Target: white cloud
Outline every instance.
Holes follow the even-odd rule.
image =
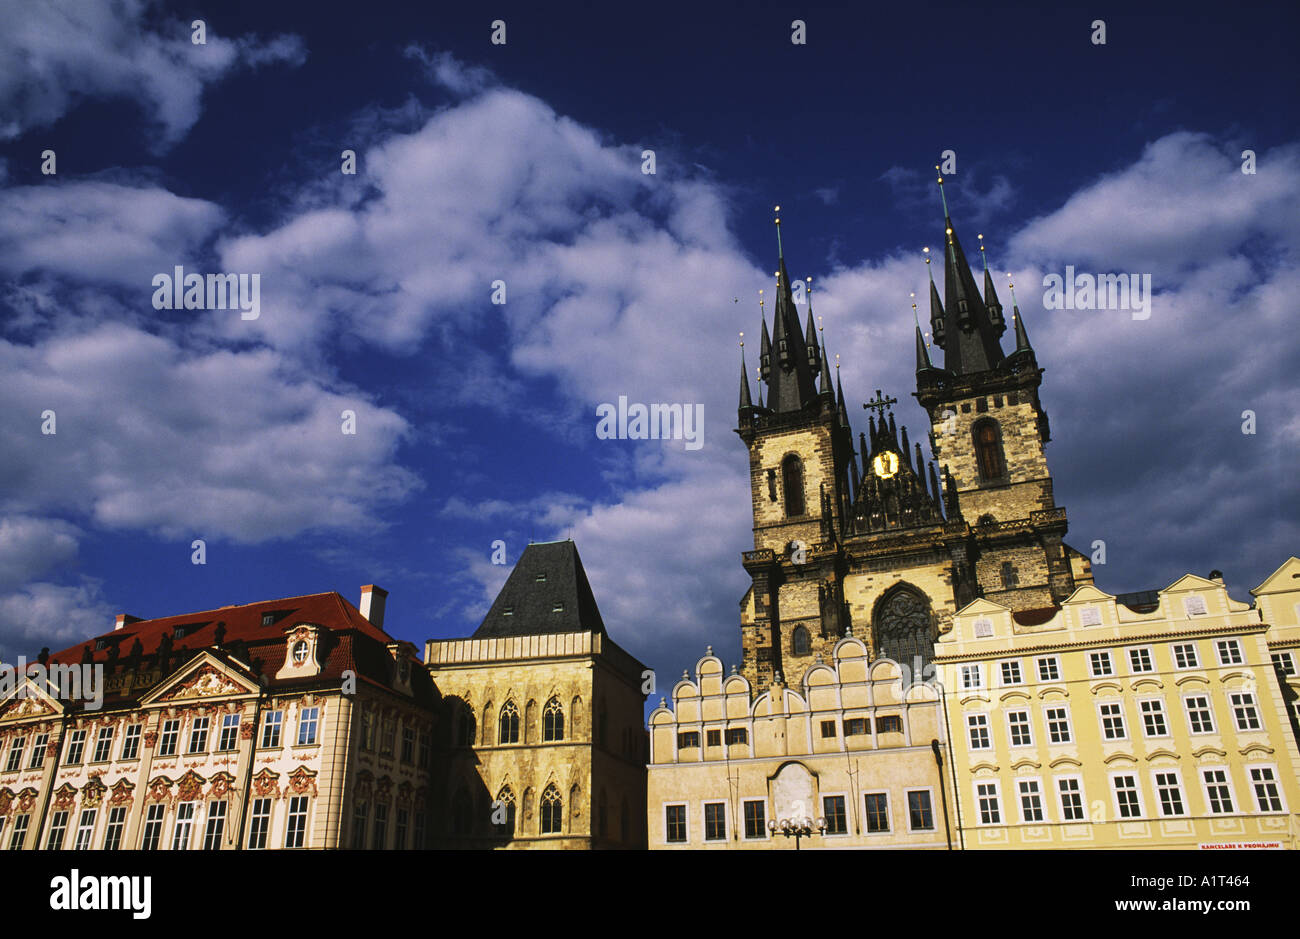
[[[0,589],[20,585],[44,574],[48,571],[76,557],[80,533],[76,526],[61,520],[26,516],[0,517]]]
[[[80,334],[48,338],[31,347],[0,341],[0,369],[6,376],[7,407],[0,415],[0,436],[6,455],[2,471],[7,508],[18,511],[67,511],[85,513],[102,527],[149,530],[167,538],[230,538],[251,543],[290,538],[310,529],[377,528],[379,508],[403,500],[418,484],[415,476],[395,464],[395,450],[409,426],[396,412],[373,405],[365,393],[330,389],[276,352],[186,351],[167,339],[121,325],[102,325]],[[56,412],[57,434],[42,435],[38,417],[46,408]],[[356,436],[342,434],[341,412],[356,411]]]
[[[39,582],[0,596],[0,658],[11,663],[20,653],[32,659],[42,646],[57,651],[71,643],[111,630],[115,613],[104,600],[98,582],[87,581],[71,587]]]
[[[205,45],[192,44],[189,21],[169,17],[152,26],[161,3],[146,0],[46,0],[36,4],[18,0],[0,0],[0,84],[0,139],[16,139],[28,131],[53,124],[83,98],[129,98],[139,103],[155,128],[159,150],[176,143],[199,118],[203,89],[236,69],[280,62],[296,65],[305,60],[305,51],[298,37],[280,36],[266,41],[253,36],[229,38],[217,34],[209,22]]]

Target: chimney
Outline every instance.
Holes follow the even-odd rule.
[[[128,614],[120,613],[115,616],[115,623],[114,630],[119,630],[129,625],[142,621],[140,617],[133,616]]]
[[[359,609],[362,615],[375,627],[382,630],[384,626],[384,617],[386,601],[389,592],[375,585],[361,586],[361,599]]]
[[[1224,576],[1222,572],[1218,570],[1212,570],[1209,575],[1209,579],[1221,585],[1225,585]]]

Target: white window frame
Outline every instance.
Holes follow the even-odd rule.
[[[1131,674],[1148,674],[1156,672],[1155,657],[1153,647],[1149,646],[1130,647],[1128,650],[1128,665]],[[1135,657],[1145,653],[1146,663],[1147,667],[1140,669],[1136,667]]]
[[[1155,695],[1136,698],[1143,737],[1147,739],[1164,739],[1172,736],[1169,716],[1163,696]],[[1150,733],[1147,724],[1147,712],[1144,707],[1150,704],[1156,705],[1157,711],[1164,726],[1163,733]]]
[[[101,850],[120,850],[125,840],[126,828],[129,813],[127,805],[109,806],[106,824],[101,844]],[[115,848],[109,848],[109,836],[115,827],[117,831],[117,844]]]
[[[1288,805],[1284,788],[1281,783],[1280,774],[1276,765],[1265,763],[1253,763],[1244,765],[1247,781],[1257,814],[1267,814],[1271,815],[1288,813]],[[1261,770],[1269,772],[1272,777],[1270,781],[1276,791],[1276,797],[1280,804],[1280,809],[1266,809],[1261,806],[1256,787],[1257,783],[1252,776],[1254,770]]]
[[[771,817],[770,808],[766,798],[741,798],[741,816],[740,820],[741,830],[741,840],[756,841],[766,840],[771,836],[766,824]],[[750,836],[744,832],[746,824],[745,807],[749,802],[763,805],[763,816],[759,836]]]
[[[166,805],[160,801],[147,805],[140,832],[140,850],[163,850],[163,835],[166,818]],[[156,824],[157,836],[155,848],[146,848],[145,843],[152,824]]]
[[[1110,772],[1109,777],[1112,802],[1116,820],[1122,822],[1141,820],[1148,818],[1142,789],[1140,772],[1136,769],[1129,770],[1118,770]],[[1138,815],[1125,816],[1122,811],[1119,796],[1119,789],[1116,784],[1116,780],[1121,777],[1131,777],[1134,784],[1133,790],[1136,794]]]
[[[1196,736],[1209,736],[1218,734],[1218,724],[1215,718],[1213,697],[1209,690],[1188,692],[1182,696],[1184,715],[1187,725],[1189,734]],[[1192,710],[1190,702],[1193,698],[1204,698],[1206,702],[1205,709],[1209,716],[1209,730],[1196,730],[1193,725],[1192,716]]]
[[[230,814],[229,799],[216,799],[207,802],[203,824],[203,850],[220,850],[226,839],[227,832],[226,827]],[[220,826],[216,840],[216,846],[210,849],[206,846],[212,831],[214,821],[220,821]],[[214,813],[214,807],[221,806],[220,812]]]
[[[893,822],[894,803],[891,792],[887,789],[880,788],[862,790],[861,795],[863,801],[861,806],[862,814],[862,828],[863,834],[869,837],[877,837],[886,836],[892,833],[897,829]],[[886,804],[885,820],[887,827],[881,831],[868,831],[869,814],[866,808],[866,797],[870,795],[884,795]]]
[[[903,809],[907,818],[907,831],[912,832],[937,832],[938,820],[933,787],[909,787],[904,790],[904,805]],[[929,800],[929,805],[931,824],[929,828],[916,828],[912,826],[911,805],[910,797],[912,793],[926,793]]]
[[[1239,804],[1236,795],[1230,768],[1226,765],[1214,765],[1210,766],[1201,766],[1197,768],[1202,787],[1202,793],[1205,803],[1207,813],[1211,815],[1231,815],[1240,814]],[[1221,772],[1224,778],[1221,784],[1227,787],[1228,795],[1228,800],[1231,806],[1230,810],[1225,812],[1215,811],[1210,794],[1210,783],[1205,774],[1211,772]],[[1214,785],[1221,785],[1217,781]]]
[[[1232,639],[1221,639],[1215,640],[1216,657],[1220,666],[1244,665],[1244,652],[1240,639]],[[1225,655],[1225,649],[1230,651],[1231,655]],[[1235,660],[1231,659],[1235,654]]]
[[[317,705],[300,709],[299,713],[297,739],[296,746],[316,746],[319,742],[319,727],[321,715],[321,708]],[[303,738],[304,730],[308,727],[312,728],[310,740],[304,742]],[[385,741],[388,741],[387,724],[385,724]],[[393,756],[391,749],[385,755]],[[394,722],[394,733],[396,727]]]
[[[269,797],[256,797],[251,800],[249,822],[250,822],[247,835],[248,840],[245,846],[246,850],[266,850],[268,845],[273,843],[271,839],[272,825],[274,818],[274,800]],[[266,823],[261,832],[262,836],[260,845],[254,846],[252,842],[258,829],[257,822],[258,818],[265,818]],[[260,803],[265,803],[267,809],[266,813],[258,813],[257,808]]]
[[[217,752],[232,752],[238,749],[239,743],[239,730],[241,725],[242,715],[238,712],[223,714],[221,724],[218,731]],[[228,734],[231,735],[232,745],[228,747],[224,745]]]
[[[74,840],[74,850],[87,850],[91,848],[98,819],[98,809],[94,807],[83,807],[79,812],[76,832]],[[89,815],[89,824],[87,824],[87,815]]]
[[[980,711],[973,711],[966,714],[967,736],[967,745],[969,751],[980,751],[993,749],[993,744],[988,712]],[[976,729],[973,725],[976,720],[982,721],[982,725],[978,729],[983,731],[984,744],[980,746],[975,746],[975,735],[971,732]]]
[[[188,850],[192,841],[195,819],[198,814],[198,807],[200,803],[196,801],[185,801],[177,804],[170,847],[174,850]]]
[[[283,739],[285,710],[280,708],[263,712],[262,718],[262,725],[259,729],[259,749],[280,749],[283,745]],[[275,739],[273,743],[267,743],[268,734],[273,727],[275,731]]]
[[[1123,698],[1109,698],[1096,702],[1098,725],[1103,743],[1125,741],[1130,739],[1127,730],[1127,722],[1123,706]],[[1103,708],[1115,705],[1119,710],[1118,716],[1120,724],[1120,728],[1123,732],[1121,736],[1109,736],[1106,729],[1106,716],[1103,712]]]
[[[33,745],[31,754],[28,764],[28,770],[42,768],[48,750],[49,738],[50,736],[48,732],[43,732],[36,735],[33,741]]]
[[[852,834],[853,820],[851,809],[851,795],[844,791],[829,791],[819,793],[819,797],[822,801],[820,806],[821,810],[818,814],[822,817],[826,817],[825,812],[826,807],[824,800],[828,798],[840,797],[844,803],[845,830],[841,833],[831,834],[828,827],[825,837],[848,837]]]
[[[112,758],[112,746],[115,733],[115,726],[99,727],[95,740],[94,748],[91,755],[90,763],[97,763],[110,762]],[[100,756],[102,750],[104,755]]]
[[[998,661],[998,674],[1001,687],[1011,687],[1023,685],[1025,681],[1023,666],[1020,659],[1007,659]],[[1008,681],[1007,676],[1007,669],[1015,671],[1015,679]]]
[[[1191,670],[1200,668],[1200,656],[1197,644],[1193,641],[1181,643],[1173,643],[1171,651],[1175,669],[1178,670]],[[1189,664],[1180,664],[1180,660],[1179,649],[1190,649],[1192,662]]]
[[[960,690],[965,691],[985,690],[983,667],[982,663],[965,663],[959,666],[960,684]],[[975,684],[969,683],[968,678],[974,676]]]
[[[728,839],[729,831],[727,807],[727,800],[710,799],[701,801],[701,828],[703,843],[725,843]],[[723,828],[722,836],[717,838],[708,838],[707,815],[708,811],[707,806],[716,805],[723,807],[721,813]]]
[[[1051,655],[1049,656],[1042,656],[1035,659],[1036,671],[1037,676],[1040,683],[1051,682],[1057,682],[1061,681],[1060,660],[1058,655]],[[1043,675],[1043,668],[1044,664],[1050,664],[1054,677],[1048,678]]]
[[[664,845],[690,845],[689,802],[683,801],[670,801],[661,803],[660,817],[663,821],[662,836]],[[667,810],[671,807],[681,807],[683,811],[683,817],[685,830],[683,841],[669,841]]]
[[[1161,818],[1187,818],[1191,812],[1186,788],[1180,771],[1173,767],[1157,767],[1151,769],[1150,773],[1152,789],[1154,795],[1156,808]],[[1162,787],[1158,778],[1162,775],[1172,775],[1182,809],[1182,813],[1170,813],[1165,811],[1164,802],[1161,793]]]
[[[1054,777],[1057,802],[1062,823],[1067,824],[1082,824],[1089,822],[1089,808],[1085,792],[1083,776],[1079,774],[1065,774]],[[1080,818],[1068,818],[1064,800],[1065,793],[1061,786],[1062,781],[1075,783],[1078,790],[1069,794],[1077,796],[1079,801],[1078,809],[1081,814]]]
[[[1095,679],[1114,677],[1115,673],[1113,657],[1110,650],[1093,650],[1088,653],[1089,673],[1089,677]],[[1103,656],[1106,664],[1106,672],[1100,672],[1097,669],[1097,656]]]
[[[1046,739],[1049,746],[1062,746],[1074,744],[1075,738],[1073,733],[1072,720],[1069,705],[1063,702],[1052,702],[1043,704],[1043,720],[1047,735]],[[1066,739],[1059,741],[1054,740],[1052,736],[1052,727],[1053,721],[1048,713],[1054,710],[1060,710],[1064,712],[1065,722]]]
[[[1227,693],[1229,709],[1232,715],[1234,727],[1238,732],[1247,733],[1262,732],[1264,728],[1258,700],[1253,692],[1242,689],[1229,689]],[[1242,716],[1239,712],[1239,708],[1254,718],[1255,727],[1243,726]],[[1247,699],[1240,704],[1235,702],[1234,698]]]
[[[1288,650],[1272,653],[1271,658],[1275,669],[1279,671],[1286,677],[1291,677],[1297,674],[1296,662],[1294,653]]]
[[[289,797],[286,816],[284,845],[285,849],[297,849],[309,847],[308,840],[308,832],[310,816],[310,797],[305,795],[294,795]],[[298,844],[290,844],[290,839],[293,837],[294,818],[300,818],[301,824],[298,833]],[[295,808],[300,802],[301,810],[295,812]]]
[[[1025,706],[1006,710],[1006,727],[1008,744],[1009,748],[1017,749],[1032,748],[1034,744],[1034,732],[1031,707]],[[1024,725],[1027,730],[1028,742],[1020,743],[1015,743],[1015,736],[1012,726],[1012,716],[1022,714],[1025,718]]]
[[[140,747],[143,734],[143,723],[138,723],[126,725],[119,755],[119,760],[124,762],[140,760]],[[131,755],[127,753],[128,745],[133,745]]]
[[[1050,822],[1047,810],[1047,801],[1044,796],[1043,786],[1041,777],[1033,776],[1014,776],[1017,807],[1021,824],[1028,825],[1044,825]],[[1022,784],[1032,784],[1034,788],[1032,795],[1037,797],[1039,814],[1041,818],[1035,820],[1028,818],[1025,810],[1024,799],[1026,794],[1022,789]]]
[[[179,738],[181,729],[181,721],[177,719],[164,719],[160,725],[158,743],[157,756],[164,758],[180,756]],[[170,742],[170,749],[166,748]]]
[[[1007,824],[1001,800],[1000,781],[996,779],[977,779],[972,781],[974,796],[974,809],[976,825],[980,827],[993,827]],[[985,786],[992,787],[992,794],[998,817],[998,821],[983,821],[984,812],[980,801],[982,797],[980,789]]]

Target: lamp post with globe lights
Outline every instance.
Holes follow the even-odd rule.
[[[786,818],[769,820],[768,825],[769,832],[775,834],[779,832],[787,837],[794,837],[796,842],[796,851],[800,850],[800,845],[802,837],[809,837],[815,833],[824,834],[827,827],[826,820],[823,816],[815,819],[807,817],[801,818]]]

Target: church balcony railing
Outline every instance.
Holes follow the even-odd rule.
[[[742,553],[742,560],[744,564],[759,564],[767,562],[771,562],[775,560],[775,552],[771,549],[759,549]]]

